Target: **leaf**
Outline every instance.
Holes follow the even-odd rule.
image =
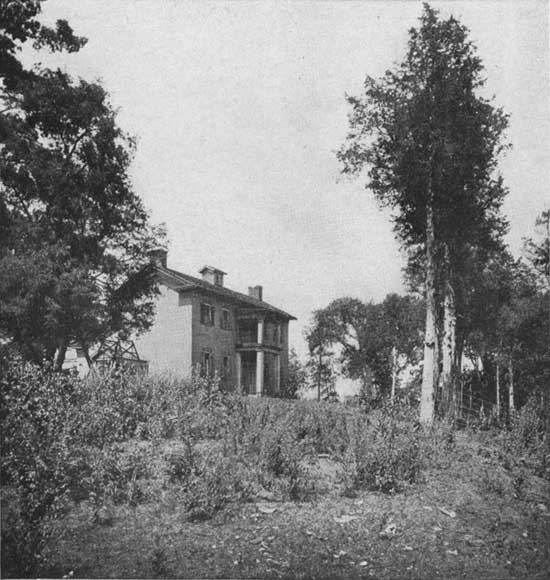
[[[353,515],[343,515],[341,516],[336,516],[333,518],[336,523],[345,524],[357,519],[359,519],[359,516]]]
[[[445,515],[446,515],[451,518],[456,518],[457,515],[456,512],[455,512],[451,510],[447,510],[446,508],[440,507],[438,505],[438,510]]]
[[[264,514],[273,514],[278,509],[277,507],[273,507],[261,504],[260,503],[257,507],[258,511]]]

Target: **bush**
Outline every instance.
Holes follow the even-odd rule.
[[[365,426],[359,417],[354,417],[348,425],[350,444],[342,459],[345,494],[352,494],[356,488],[362,487],[387,493],[401,490],[405,484],[414,483],[420,480],[423,466],[421,439],[419,433],[413,429],[412,412],[405,406],[387,403],[376,413],[371,425]]]
[[[550,480],[550,438],[546,428],[546,419],[544,415],[545,410],[540,408],[536,398],[532,396],[521,409],[512,414],[508,427],[502,431],[497,439],[505,455],[510,459],[521,459],[528,462],[538,476]]]
[[[183,487],[184,495],[183,502],[190,520],[201,520],[210,518],[228,504],[249,499],[251,492],[251,477],[247,468],[235,457],[225,457],[219,454],[209,454],[200,460],[193,471],[185,478]]]
[[[1,463],[3,494],[9,501],[9,516],[2,523],[2,576],[22,576],[35,575],[45,564],[43,557],[46,545],[52,534],[53,528],[49,523],[63,514],[69,497],[69,487],[64,466],[74,460],[69,443],[68,423],[67,418],[73,405],[75,387],[69,377],[55,376],[41,371],[30,365],[17,361],[10,363],[4,362],[0,371],[1,420],[2,424],[1,439],[2,458]]]
[[[7,576],[31,576],[48,569],[44,554],[55,528],[53,522],[64,515],[70,502],[91,499],[99,506],[106,500],[136,502],[140,496],[137,484],[136,457],[124,459],[115,444],[133,435],[139,422],[144,420],[141,414],[134,383],[120,374],[91,381],[81,381],[75,375],[54,373],[17,360],[3,360],[0,371],[2,475],[3,493],[9,504],[9,517],[4,518],[2,529],[2,575]]]
[[[260,471],[260,482],[263,487],[280,495],[286,499],[302,501],[307,498],[313,491],[313,486],[310,480],[307,469],[304,464],[305,455],[303,446],[294,439],[285,422],[274,423],[266,428],[259,452],[258,464]]]

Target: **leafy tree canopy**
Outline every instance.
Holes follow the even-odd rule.
[[[67,344],[76,342],[85,348],[115,332],[126,334],[144,329],[150,324],[156,287],[147,252],[164,240],[162,231],[150,225],[147,212],[138,196],[133,192],[128,174],[134,148],[134,141],[119,128],[106,92],[99,84],[73,80],[64,72],[36,67],[30,71],[24,69],[16,57],[22,43],[32,39],[35,48],[47,47],[52,50],[78,50],[86,41],[75,36],[66,21],[58,22],[55,30],[42,26],[37,19],[41,2],[12,2],[3,0],[0,5],[2,69],[0,133],[2,154],[0,161],[0,266],[5,273],[0,282],[0,321],[2,332],[16,342],[27,356],[37,362],[52,360],[57,350],[60,366]]]
[[[374,380],[384,393],[388,391],[391,381],[394,347],[400,356],[402,366],[415,360],[422,337],[421,331],[422,321],[422,302],[413,297],[390,294],[380,303],[364,303],[357,299],[348,297],[335,300],[325,308],[314,312],[312,324],[306,336],[312,352],[322,351],[327,356],[338,352],[338,361],[342,372],[346,377],[369,381],[374,374]]]

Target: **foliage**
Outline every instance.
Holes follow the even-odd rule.
[[[343,298],[332,301],[326,308],[313,312],[313,323],[306,336],[311,348],[323,349],[326,354],[336,350],[338,354],[333,355],[342,374],[350,378],[360,380],[370,399],[374,398],[373,380],[379,390],[385,394],[389,392],[392,380],[392,371],[398,373],[415,362],[421,342],[421,301],[411,296],[401,296],[389,293],[381,303],[370,302],[366,304],[355,298]]]
[[[212,454],[204,457],[186,480],[184,488],[185,494],[183,500],[190,520],[196,520],[209,519],[217,512],[228,504],[249,499],[251,492],[250,476],[246,467],[235,457]]]
[[[376,418],[366,427],[354,421],[349,424],[350,442],[343,459],[343,476],[347,494],[360,487],[389,493],[399,491],[407,484],[420,481],[423,465],[421,433],[411,428],[414,424],[410,408],[395,404],[386,404],[376,412]]]
[[[326,349],[325,345],[319,344],[311,350],[307,359],[305,367],[306,373],[306,385],[317,393],[317,401],[335,401],[339,399],[335,389],[336,381],[336,371],[331,352]]]
[[[456,439],[450,424],[423,430],[414,419],[415,409],[405,401],[394,401],[366,414],[360,407],[303,400],[257,399],[221,391],[217,382],[198,377],[184,383],[171,377],[131,377],[119,372],[85,381],[74,376],[52,373],[19,361],[5,362],[0,379],[1,392],[3,505],[10,507],[4,514],[2,534],[3,575],[37,575],[49,570],[45,556],[54,539],[58,521],[76,502],[85,505],[97,525],[112,523],[115,504],[134,506],[144,502],[156,502],[167,494],[185,508],[185,518],[196,520],[215,517],[217,513],[254,497],[299,501],[308,500],[320,492],[314,466],[320,453],[341,466],[345,494],[351,495],[364,488],[393,494],[422,479],[426,466],[446,467]],[[499,435],[504,456],[532,465],[536,472],[548,478],[548,445],[545,418],[534,401],[516,414],[508,430]],[[486,476],[487,486],[498,485]]]
[[[550,481],[550,440],[548,427],[550,412],[550,407],[544,408],[540,406],[540,399],[534,394],[521,409],[512,415],[508,428],[500,432],[497,439],[509,461],[519,461],[530,464],[536,474]]]
[[[300,360],[294,348],[291,348],[289,353],[288,370],[287,378],[285,384],[282,385],[280,394],[281,398],[292,399],[296,399],[300,390],[306,382],[306,370]]]
[[[20,361],[3,360],[0,369],[2,476],[3,485],[12,501],[9,521],[2,528],[2,543],[3,549],[2,572],[9,575],[35,575],[47,565],[43,558],[46,547],[55,528],[54,522],[64,514],[71,501],[90,500],[97,511],[107,501],[136,503],[142,495],[135,480],[145,472],[145,459],[138,454],[129,457],[122,454],[117,444],[135,435],[139,421],[144,419],[138,409],[136,389],[131,381],[118,376],[92,382],[82,381],[71,375],[56,374]]]
[[[2,146],[0,166],[0,242],[0,265],[6,273],[0,283],[0,329],[19,346],[25,357],[39,364],[46,359],[61,368],[67,346],[73,341],[87,350],[89,346],[116,332],[125,334],[147,328],[150,323],[156,286],[147,253],[164,239],[162,231],[151,226],[141,201],[131,188],[128,172],[134,149],[134,141],[117,126],[115,113],[104,90],[99,84],[73,80],[63,71],[36,68],[29,72],[19,65],[16,55],[21,43],[32,38],[36,47],[46,46],[56,50],[78,50],[85,42],[76,38],[65,21],[60,21],[54,31],[40,25],[35,18],[40,10],[40,2],[3,2],[0,10],[16,21],[1,19],[4,43],[1,50],[8,59],[0,89]]]
[[[499,211],[506,192],[500,177],[495,174],[497,159],[504,148],[500,140],[507,125],[506,115],[478,94],[484,83],[482,64],[468,36],[468,30],[454,18],[440,19],[437,12],[425,3],[419,27],[410,29],[407,53],[403,62],[378,80],[366,77],[364,95],[347,98],[351,108],[348,138],[338,154],[345,174],[359,175],[366,167],[369,179],[368,186],[381,205],[392,208],[395,231],[408,254],[408,269],[411,283],[426,294],[426,320],[424,370],[421,415],[429,421],[433,416],[434,387],[437,381],[439,365],[437,342],[438,327],[442,327],[444,362],[456,360],[456,337],[463,338],[460,329],[464,315],[466,298],[471,288],[463,282],[473,282],[491,254],[501,250],[506,223]]]
[[[535,239],[529,237],[525,241],[525,251],[529,261],[538,276],[541,289],[550,292],[550,208],[540,214],[537,219],[535,224],[536,234]]]
[[[502,228],[498,211],[503,195],[501,184],[490,177],[501,149],[500,137],[507,123],[505,115],[477,94],[484,83],[482,65],[473,45],[467,38],[467,29],[454,19],[440,20],[437,12],[425,4],[419,27],[411,29],[407,55],[402,64],[378,81],[367,77],[363,98],[347,97],[351,106],[350,129],[346,144],[338,153],[346,173],[359,173],[365,166],[369,167],[370,187],[380,202],[398,210],[393,219],[397,233],[406,245],[424,244],[425,238],[428,173],[431,173],[436,237],[452,246],[472,240],[489,226]]]

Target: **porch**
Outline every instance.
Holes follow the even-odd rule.
[[[239,391],[252,396],[274,396],[280,391],[281,361],[281,326],[279,321],[255,315],[241,316],[238,320],[236,354],[236,377],[237,387]]]
[[[279,392],[280,386],[280,353],[263,350],[238,350],[236,354],[237,385],[240,392],[254,396],[274,396]]]

